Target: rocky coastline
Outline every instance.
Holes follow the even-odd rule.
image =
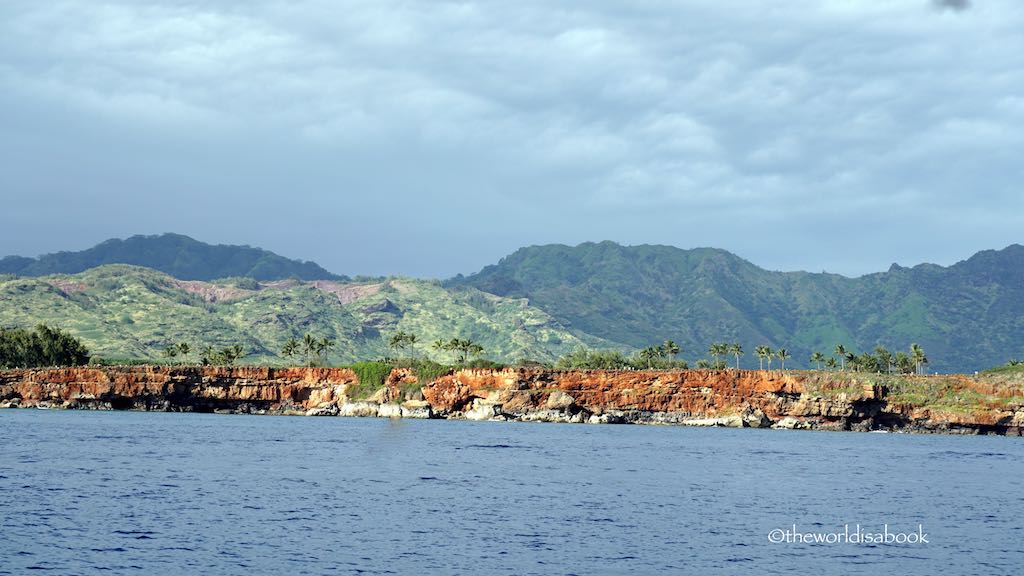
[[[352,369],[340,368],[204,367],[193,366],[119,366],[0,370],[0,408],[34,408],[195,412],[399,418],[428,418],[593,424],[637,424],[865,431],[897,431],[935,433],[1022,435],[1024,416],[1019,387],[990,382],[981,378],[920,376],[901,377],[901,395],[893,394],[893,387],[853,373],[741,370],[562,371],[526,368],[460,370],[421,384],[411,369],[394,369],[376,391],[366,397],[355,397],[356,391],[365,391]],[[928,400],[923,394],[907,395],[905,389],[935,390],[938,386],[952,398],[970,397],[976,400],[969,406],[949,403],[944,395]]]

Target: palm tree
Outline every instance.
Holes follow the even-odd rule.
[[[715,366],[716,368],[720,367],[722,363],[720,357],[729,353],[729,345],[722,343],[712,343],[709,348],[709,354],[715,358]]]
[[[393,335],[389,341],[388,346],[396,351],[400,355],[404,352],[405,348],[413,344],[416,339],[415,335],[399,330]]]
[[[907,374],[914,371],[914,363],[910,356],[904,352],[900,351],[896,353],[894,360],[894,364],[899,374]]]
[[[201,364],[206,365],[212,364],[215,358],[216,354],[213,345],[207,345],[203,347],[200,353],[201,355]]]
[[[319,340],[314,337],[310,333],[306,333],[302,340],[302,345],[304,353],[306,357],[306,362],[307,366],[312,366],[312,356],[317,351],[319,344]]]
[[[178,347],[176,345],[172,345],[168,344],[163,351],[163,356],[169,359],[173,359],[178,355],[179,351]]]
[[[834,369],[837,365],[837,363],[834,357],[829,357],[825,362],[825,364],[826,368],[831,369],[829,370]]]
[[[322,361],[322,357],[325,353],[336,345],[335,341],[330,339],[325,336],[320,339],[317,345],[317,354],[318,360]]]
[[[654,363],[657,358],[661,357],[663,350],[659,347],[650,346],[642,350],[638,354],[639,359],[645,364],[648,369],[653,368]]]
[[[733,354],[736,359],[736,369],[739,370],[740,366],[740,358],[744,353],[742,346],[738,343],[733,343],[728,346],[728,353]]]
[[[300,351],[300,342],[293,337],[288,339],[283,346],[281,351],[282,355],[289,359]]]
[[[670,340],[666,340],[662,346],[663,352],[667,355],[674,361],[676,355],[680,353],[681,349],[674,341]]]
[[[411,354],[413,358],[416,358],[416,354],[415,345],[418,340],[417,336],[413,333],[406,333],[406,341],[411,349]]]
[[[441,352],[449,350],[445,341],[441,339],[438,339],[433,342],[431,346],[433,349],[440,353]]]
[[[781,370],[785,370],[785,361],[791,357],[790,353],[784,348],[780,348],[776,353],[776,357],[777,356],[781,362],[782,366]]]
[[[923,348],[916,343],[912,343],[910,348],[911,354],[911,358],[913,359],[915,366],[915,370],[917,374],[921,374],[923,371],[923,365],[929,363],[928,359],[925,354]]]
[[[178,345],[178,350],[180,354],[181,354],[183,358],[185,363],[187,364],[188,356],[191,350],[191,348],[188,343],[184,342],[180,342]]]
[[[482,346],[475,342],[469,339],[464,339],[454,338],[444,345],[444,349],[456,351],[459,353],[458,363],[464,364],[469,357],[481,354],[485,350]]]
[[[810,357],[810,361],[817,364],[819,372],[822,368],[822,363],[825,362],[825,358],[824,354],[819,351],[815,351]]]
[[[764,369],[764,360],[769,359],[769,368],[770,366],[770,360],[773,354],[771,348],[764,345],[755,347],[755,353],[759,359],[759,369],[762,370]]]
[[[878,345],[875,349],[876,367],[880,372],[884,364],[885,373],[891,373],[891,369],[893,357],[891,352],[887,350],[884,346]]]
[[[229,366],[233,365],[235,361],[243,357],[244,356],[243,347],[238,344],[232,345],[234,346],[227,347],[220,351],[219,355],[225,364]]]
[[[847,351],[843,344],[837,344],[834,350],[834,354],[839,357],[840,361],[840,369],[845,371],[845,362]]]

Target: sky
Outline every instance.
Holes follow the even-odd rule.
[[[1024,242],[1024,3],[1019,0],[619,1],[590,2],[494,1],[67,1],[4,0],[0,10],[0,256],[84,249],[110,237],[177,232],[211,243],[248,244],[321,264],[339,274],[393,274],[441,278],[477,270],[526,245],[592,241],[725,248],[767,269],[822,271],[856,275],[925,262],[949,265],[979,251]]]

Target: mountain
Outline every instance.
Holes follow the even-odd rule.
[[[792,365],[808,365],[807,358],[813,350],[830,353],[838,342],[861,352],[882,344],[892,350],[905,350],[912,341],[923,345],[931,361],[930,370],[973,372],[1024,354],[1024,247],[1015,244],[999,251],[987,251],[949,267],[924,264],[911,268],[893,267],[887,272],[852,278],[829,274],[766,271],[728,252],[709,248],[685,250],[667,246],[622,246],[608,241],[574,246],[552,245],[523,248],[474,275],[452,279],[447,285],[469,287],[506,297],[526,299],[574,331],[640,348],[671,338],[683,346],[685,358],[703,358],[710,342],[740,342],[749,355],[757,344],[788,348],[794,355]]]
[[[624,246],[610,242],[525,247],[472,275],[439,282],[395,278],[356,282],[331,274],[313,263],[289,260],[256,247],[207,245],[184,236],[167,234],[108,241],[84,252],[63,252],[34,259],[11,257],[0,260],[0,271],[19,275],[0,278],[0,326],[30,326],[43,321],[71,331],[102,357],[156,359],[167,341],[186,341],[195,347],[241,343],[250,353],[247,362],[282,362],[276,355],[285,339],[308,332],[337,340],[331,361],[349,361],[388,355],[385,340],[398,329],[418,335],[417,354],[437,356],[428,345],[435,339],[471,338],[483,344],[490,359],[508,361],[524,358],[551,360],[578,346],[636,350],[671,338],[683,348],[682,359],[705,358],[711,342],[739,342],[747,352],[743,366],[758,366],[752,352],[757,345],[786,348],[794,355],[786,367],[806,367],[813,350],[829,354],[839,342],[854,351],[870,351],[880,344],[895,352],[917,342],[925,348],[932,370],[970,372],[1024,357],[1024,246],[980,253],[949,267],[925,264],[909,268],[893,265],[888,271],[856,278],[820,273],[767,271],[729,252],[708,248],[685,250],[667,246]],[[107,262],[146,264],[143,268]]]
[[[105,265],[79,274],[0,278],[0,326],[33,326],[39,322],[59,327],[82,339],[92,354],[112,359],[159,359],[167,343],[187,342],[195,352],[208,345],[218,347],[241,344],[247,353],[244,363],[284,363],[278,355],[286,339],[308,333],[337,341],[328,359],[335,364],[388,356],[387,339],[400,329],[418,335],[415,355],[451,361],[450,355],[430,348],[435,339],[469,338],[483,345],[487,359],[510,362],[523,358],[549,361],[582,345],[609,346],[608,342],[573,335],[545,313],[519,299],[500,297],[469,288],[447,290],[434,281],[392,279],[364,282],[279,280],[263,282],[238,278],[215,282],[180,280],[152,269],[123,265]]]
[[[328,272],[315,263],[288,259],[266,250],[247,246],[206,244],[183,235],[166,233],[162,235],[138,235],[125,239],[110,239],[84,251],[49,254],[34,259],[17,256],[9,256],[0,260],[0,274],[15,274],[21,276],[39,276],[55,274],[74,274],[107,264],[127,264],[152,268],[184,280],[210,280],[229,277],[246,277],[258,280],[272,280],[292,277],[304,280],[340,280],[345,278]]]

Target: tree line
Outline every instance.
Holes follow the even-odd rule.
[[[676,357],[683,351],[674,341],[668,340],[662,343],[644,348],[632,356],[627,356],[620,351],[580,348],[561,357],[554,366],[559,369],[598,369],[617,370],[640,369],[687,369],[689,363]],[[835,346],[834,355],[827,357],[820,351],[813,352],[808,360],[820,370],[825,368],[866,372],[909,374],[922,374],[929,361],[920,345],[913,343],[907,352],[891,352],[883,346],[877,346],[873,352],[854,353],[841,344]],[[729,367],[728,359],[734,359],[734,367],[740,370],[744,349],[739,343],[725,343],[719,342],[710,344],[708,351],[709,358],[697,359],[695,368],[723,370]],[[754,355],[758,358],[759,370],[771,369],[774,361],[779,361],[781,370],[786,370],[786,361],[792,359],[792,353],[785,347],[775,349],[765,344],[754,348]]]
[[[839,369],[844,371],[848,369],[859,372],[872,372],[892,374],[923,374],[925,366],[929,364],[929,360],[923,348],[918,343],[912,343],[907,352],[899,351],[893,353],[883,346],[876,346],[873,352],[866,352],[857,353],[848,349],[842,344],[837,344],[833,351],[833,356],[826,357],[823,353],[817,351],[812,354],[810,358],[811,363],[816,364],[818,368]]]
[[[89,350],[80,340],[59,329],[40,324],[32,330],[20,328],[0,328],[0,368],[83,365],[90,361]],[[880,345],[871,352],[856,353],[842,344],[836,345],[831,356],[815,350],[809,357],[810,363],[819,369],[897,374],[922,374],[930,361],[920,344],[912,343],[907,351],[891,351]],[[667,340],[640,350],[630,357],[616,350],[594,350],[580,348],[560,357],[554,366],[560,369],[688,369],[688,362],[677,357],[684,351],[673,340]],[[291,336],[280,351],[282,356],[289,359],[300,356],[308,366],[322,365],[328,352],[337,345],[334,340],[306,333],[301,340]],[[440,339],[433,342],[431,348],[440,354],[448,354],[455,364],[465,365],[481,355],[485,349],[474,340],[455,337],[448,340]],[[696,368],[724,369],[728,367],[727,358],[734,359],[734,368],[739,369],[745,352],[739,343],[715,342],[708,347],[709,359],[698,359]],[[245,356],[244,348],[239,344],[223,347],[205,346],[198,350],[198,362],[203,365],[231,365]],[[409,365],[414,366],[421,362],[415,355],[415,344],[419,341],[416,334],[399,330],[387,340],[388,347],[396,353],[398,362],[405,360],[405,353],[410,350]],[[771,370],[773,361],[778,359],[782,370],[792,355],[786,348],[773,349],[765,344],[754,349],[761,370]],[[187,364],[195,348],[186,342],[166,344],[162,355],[169,360],[180,359]],[[428,361],[440,367],[447,363]],[[1019,361],[1013,360],[1009,365],[1018,365]],[[395,363],[395,358],[382,361]]]
[[[90,356],[88,349],[80,340],[57,328],[52,328],[44,324],[39,324],[32,330],[20,328],[0,328],[0,368],[24,368],[50,366],[70,366],[83,365],[89,362]]]

